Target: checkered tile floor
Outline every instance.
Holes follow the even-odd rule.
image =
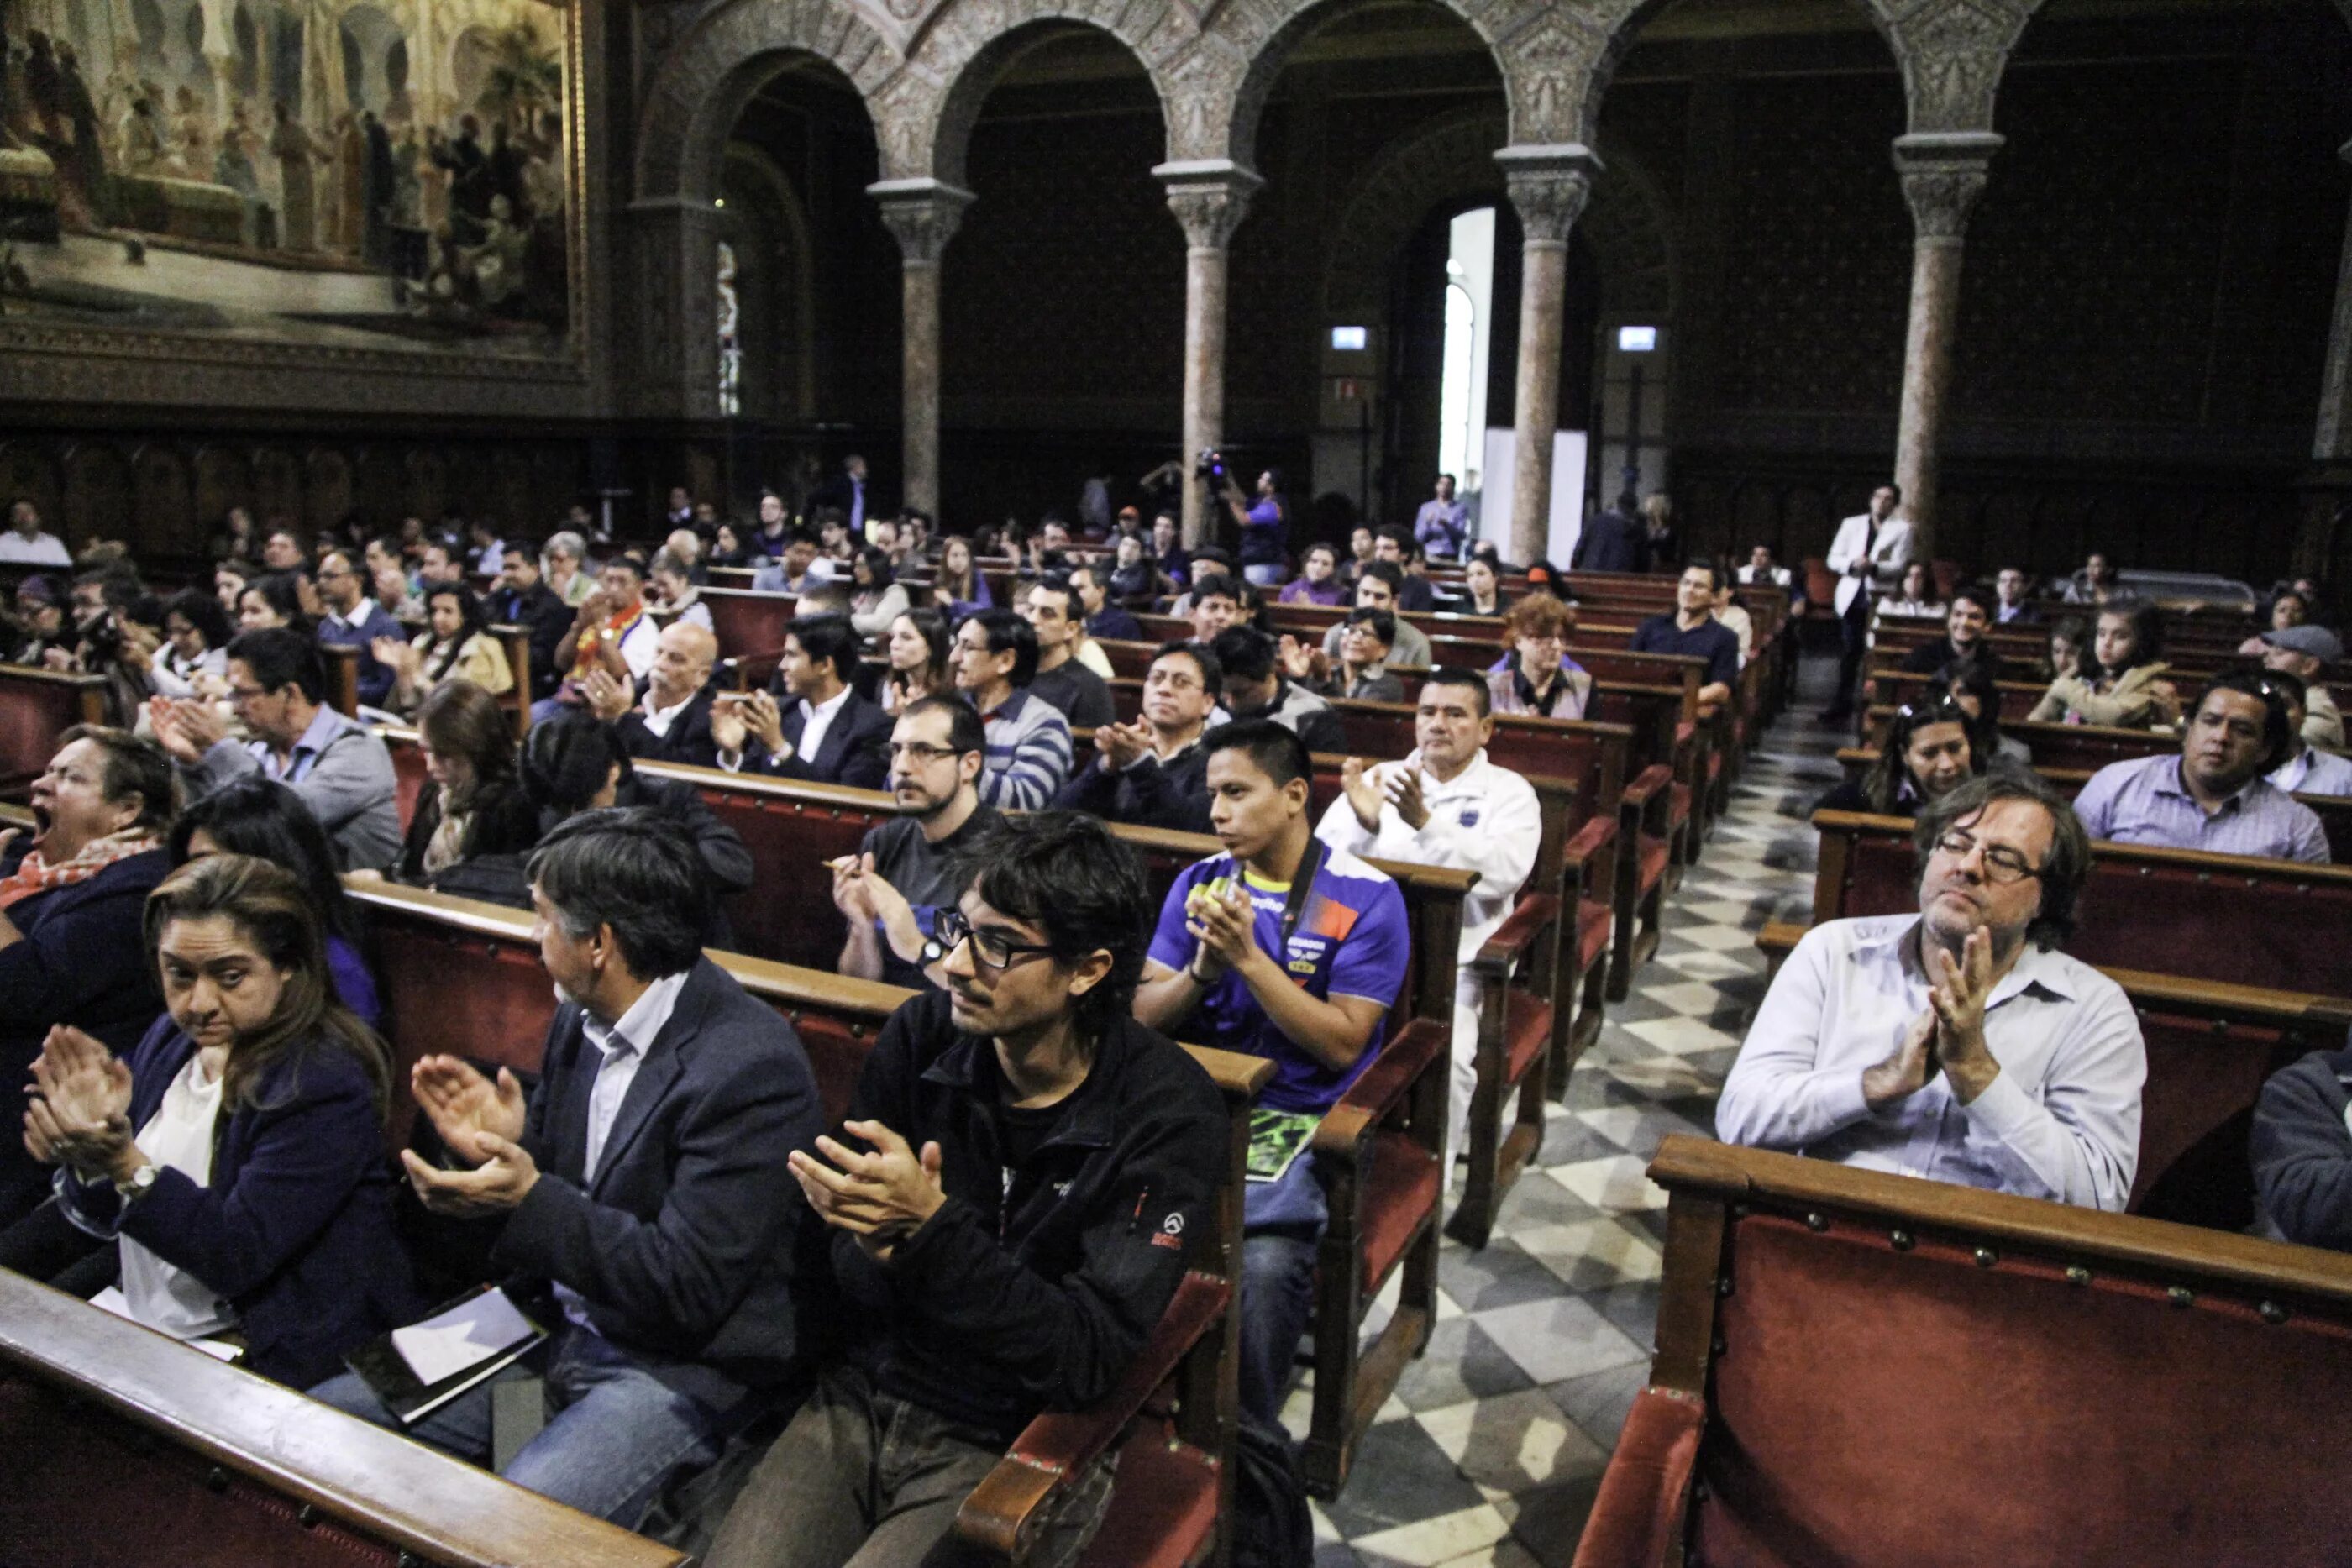
[[[1766,983],[1753,933],[1769,919],[1809,919],[1816,843],[1805,816],[1812,800],[1836,781],[1835,738],[1812,720],[1819,695],[1786,714],[1749,762],[1726,817],[1666,908],[1662,946],[1572,1074],[1564,1103],[1551,1107],[1539,1159],[1511,1191],[1490,1244],[1476,1253],[1447,1240],[1442,1257],[1437,1323],[1426,1356],[1409,1366],[1338,1500],[1316,1506],[1317,1568],[1563,1568],[1572,1558],[1598,1480],[1651,1358],[1664,1235],[1664,1197],[1642,1174],[1660,1138],[1673,1131],[1712,1135],[1714,1101]],[[1284,1416],[1295,1435],[1305,1433],[1309,1405],[1304,1371]],[[1806,685],[1825,685],[1829,668],[1810,667]]]

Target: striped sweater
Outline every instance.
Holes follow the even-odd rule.
[[[1074,741],[1066,717],[1050,704],[1019,687],[998,707],[982,713],[986,733],[985,769],[979,787],[982,801],[1003,810],[1041,810],[1050,804],[1071,773]]]

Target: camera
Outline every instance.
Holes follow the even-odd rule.
[[[87,659],[93,664],[110,663],[121,657],[124,635],[121,625],[112,611],[103,612],[80,629]]]
[[[1227,470],[1222,453],[1214,449],[1203,449],[1199,455],[1194,472],[1196,478],[1211,484],[1219,484],[1226,481]]]

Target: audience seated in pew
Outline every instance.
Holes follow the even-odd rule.
[[[1156,654],[1143,683],[1140,720],[1132,724],[1107,723],[1093,732],[1097,758],[1076,771],[1055,798],[1057,807],[1085,811],[1111,821],[1205,835],[1210,830],[1209,791],[1205,780],[1207,754],[1202,742],[1222,691],[1223,674],[1214,654],[1197,643],[1169,643]]]
[[[1232,627],[1217,634],[1209,645],[1222,670],[1224,710],[1232,719],[1265,718],[1295,732],[1312,754],[1340,754],[1347,750],[1345,725],[1325,698],[1289,680],[1281,669],[1279,646],[1272,636],[1255,628]]]
[[[895,581],[895,571],[889,549],[870,544],[857,551],[850,566],[848,588],[849,596],[848,613],[861,636],[880,636],[898,616],[910,608],[906,588]]]
[[[2352,1040],[2345,1050],[2312,1052],[2273,1075],[2264,1086],[2252,1120],[2250,1152],[2263,1227],[2272,1236],[2301,1245],[2352,1251]]]
[[[2334,632],[2324,627],[2305,625],[2263,633],[2262,661],[2266,670],[2291,674],[2305,682],[2308,689],[2305,717],[2300,727],[2305,744],[2323,751],[2342,752],[2347,741],[2343,718],[2323,678],[2327,667],[2343,659],[2343,645]]]
[[[1568,648],[1576,625],[1574,609],[1549,593],[1531,593],[1516,602],[1504,616],[1503,639],[1508,652],[1486,672],[1493,713],[1570,719],[1584,718],[1594,683],[1591,673],[1570,657]]]
[[[851,685],[860,667],[859,639],[845,616],[795,617],[768,689],[746,694],[720,694],[711,709],[709,724],[719,768],[871,789],[884,788],[889,768],[890,716]]]
[[[1816,801],[1813,810],[1868,812],[1886,816],[1914,816],[1922,808],[1987,771],[1989,759],[1978,754],[1975,744],[1976,727],[1957,700],[1940,693],[1896,709],[1870,768],[1862,779],[1843,780]]]
[[[323,611],[316,631],[320,646],[351,646],[359,650],[357,664],[357,700],[368,706],[384,708],[392,695],[398,666],[379,658],[374,648],[380,643],[405,645],[406,636],[399,622],[367,593],[367,586],[348,553],[336,550],[320,559],[316,582]],[[163,693],[160,695],[188,695],[186,691]]]
[[[2308,706],[2311,690],[2299,677],[2283,671],[2265,671],[2260,679],[2286,705],[2288,720],[2284,758],[2268,775],[2269,783],[2286,793],[2352,797],[2352,759],[2314,747],[2307,739]]]
[[[557,650],[573,619],[572,609],[543,580],[535,550],[529,544],[509,542],[502,553],[500,575],[486,599],[486,613],[494,623],[520,625],[528,629],[532,690],[522,695],[525,701],[532,701],[553,695],[560,674],[555,662]]]
[[[1428,667],[1435,662],[1426,634],[1404,617],[1401,596],[1406,576],[1401,565],[1391,559],[1375,559],[1364,565],[1353,589],[1352,608],[1384,611],[1397,617],[1388,656],[1396,664],[1411,667]],[[1337,665],[1341,660],[1341,643],[1348,622],[1343,618],[1326,631],[1320,647],[1327,664]]]
[[[2034,776],[1995,774],[1968,782],[1920,811],[1914,838],[1921,861],[1918,914],[1825,921],[1808,931],[1776,977],[1722,1089],[1715,1120],[1724,1141],[2111,1210],[2125,1207],[2137,1166],[2146,1053],[2136,1017],[2119,985],[2061,951],[2090,864],[2090,841],[2063,796]]]
[[[1338,654],[1332,659],[1286,635],[1280,645],[1285,674],[1295,683],[1326,698],[1401,703],[1406,699],[1402,682],[1387,669],[1399,632],[1399,618],[1385,610],[1360,607],[1349,611],[1338,627]]]
[[[326,705],[325,675],[319,650],[307,634],[283,626],[242,632],[229,644],[229,703],[251,737],[242,743],[227,737],[227,722],[212,704],[157,697],[148,705],[156,740],[175,762],[191,799],[239,778],[257,775],[280,780],[292,787],[329,834],[342,869],[378,869],[393,862],[401,843],[392,761],[381,737]]]
[[[1739,653],[1737,634],[1713,618],[1713,602],[1723,569],[1703,560],[1685,568],[1678,581],[1675,612],[1646,618],[1637,628],[1628,645],[1632,652],[1696,656],[1708,661],[1696,698],[1702,715],[1711,713],[1729,699],[1739,676]]]
[[[115,1052],[128,1053],[163,1009],[153,965],[142,937],[142,905],[170,870],[163,841],[179,800],[171,763],[155,744],[116,729],[78,726],[64,731],[63,743],[31,786],[32,834],[0,830],[0,1085],[19,1087],[53,1026],[86,1031]],[[48,1179],[17,1139],[0,1135],[0,1226],[11,1223],[39,1203]]]
[[[697,545],[697,537],[689,530],[680,530],[671,535],[672,543],[656,554],[648,565],[647,596],[650,603],[671,625],[697,626],[710,632],[713,624],[710,608],[701,601],[698,584],[705,575],[698,564],[698,556],[690,558],[682,552],[683,548]]]
[[[206,857],[222,854],[248,856],[286,869],[305,891],[320,930],[332,998],[371,1030],[381,1027],[383,1010],[359,913],[335,870],[332,847],[307,807],[288,785],[257,776],[236,780],[190,804],[171,825],[167,844],[170,864],[175,868]],[[353,873],[354,878],[368,878],[375,873]]]
[[[729,1437],[803,1378],[808,1332],[793,1302],[796,1233],[806,1218],[786,1161],[821,1128],[816,1081],[792,1023],[751,995],[700,951],[710,878],[687,835],[651,811],[585,814],[551,834],[529,864],[542,961],[564,1001],[548,1030],[541,1080],[531,1094],[505,1069],[493,1081],[454,1056],[423,1057],[411,1073],[415,1094],[447,1154],[445,1166],[402,1151],[410,1181],[428,1210],[483,1223],[511,1295],[553,1333],[547,1343],[492,1381],[543,1376],[548,1423],[501,1470],[509,1479],[625,1526],[635,1526],[668,1480],[714,1460]],[[408,1436],[479,1463],[491,1457],[493,1386],[486,1383],[404,1428]],[[397,1422],[358,1376],[347,1373],[313,1389],[316,1398],[381,1426]]]
[[[1464,901],[1453,1026],[1449,1145],[1460,1151],[1475,1079],[1483,981],[1471,964],[1510,913],[1537,861],[1543,831],[1538,799],[1525,777],[1492,763],[1485,749],[1495,730],[1486,679],[1472,670],[1441,666],[1423,682],[1417,698],[1414,750],[1400,761],[1349,757],[1343,768],[1344,794],[1328,807],[1315,832],[1324,843],[1350,855],[1476,872],[1479,880]]]
[[[801,594],[821,583],[832,581],[835,575],[834,561],[821,554],[816,535],[805,528],[793,528],[787,538],[778,559],[761,564],[755,569],[751,585],[753,591]]]
[[[2323,824],[2315,814],[2273,785],[2265,777],[2282,764],[2289,750],[2289,708],[2284,697],[2258,673],[2234,673],[2217,677],[2205,692],[2185,731],[2182,751],[2112,763],[2095,772],[2075,798],[2074,809],[2093,838],[2122,842],[2320,863],[2331,861]]]
[[[717,765],[717,751],[711,724],[716,694],[708,685],[719,651],[717,639],[707,626],[681,622],[665,628],[656,637],[655,657],[640,695],[637,687],[602,671],[591,671],[582,689],[590,713],[611,727],[633,758],[707,767]]]
[[[1140,624],[1129,611],[1112,600],[1114,592],[1125,593],[1115,587],[1116,579],[1102,565],[1079,565],[1069,573],[1069,580],[1084,614],[1084,626],[1090,638],[1138,642],[1146,640]],[[1132,555],[1139,569],[1141,564],[1141,545],[1122,540],[1120,554],[1122,566]]]
[[[387,873],[408,883],[429,886],[459,864],[488,855],[527,854],[539,839],[538,811],[522,785],[519,771],[519,749],[509,716],[490,694],[467,681],[454,680],[436,688],[418,713],[416,725],[427,780],[418,793],[399,855]]]
[[[1074,590],[1066,575],[1055,574],[1029,586],[1021,596],[1020,612],[1032,629],[1039,647],[1039,661],[1028,690],[1062,712],[1072,730],[1097,728],[1116,719],[1108,681],[1112,673],[1108,656],[1087,638]]]
[[[1991,593],[1981,588],[1964,585],[1953,592],[1946,615],[1947,635],[1939,641],[1924,643],[1905,653],[1897,668],[1906,674],[1930,674],[1951,665],[1972,662],[1987,651],[1984,637],[1996,601]]]
[[[948,1539],[958,1511],[1035,1415],[1086,1406],[1117,1385],[1181,1280],[1186,1233],[1211,1224],[1226,1148],[1226,1112],[1206,1074],[1167,1039],[1131,1017],[1150,899],[1138,863],[1097,821],[1058,812],[1005,821],[971,847],[955,906],[943,911],[933,940],[947,986],[904,1005],[883,1030],[858,1082],[842,1143],[826,1136],[792,1160],[810,1207],[827,1228],[844,1346],[825,1358],[815,1390],[740,1492],[706,1559],[712,1568],[816,1568],[969,1561]],[[1106,1465],[1073,1486],[1024,1560],[1068,1563],[1101,1520],[1111,1479]]]
[[[503,644],[490,632],[482,603],[464,583],[436,583],[425,591],[428,627],[409,643],[392,636],[376,641],[373,656],[394,673],[390,690],[379,706],[404,717],[415,714],[429,695],[446,683],[463,679],[495,697],[514,690],[514,678]]]
[[[152,695],[179,697],[216,695],[226,688],[226,645],[233,636],[225,612],[214,598],[192,587],[171,596],[163,604],[163,640],[148,662],[146,675]]]
[[[383,1041],[336,1001],[311,897],[290,871],[248,856],[215,853],[179,868],[148,899],[141,956],[160,967],[166,1013],[123,1061],[90,1034],[62,1024],[51,1031],[33,1071],[23,1140],[36,1158],[59,1166],[53,1191],[64,1218],[114,1249],[124,1313],[183,1341],[230,1336],[256,1373],[300,1386],[334,1373],[345,1354],[422,1310],[393,1221],[391,1176],[381,1152],[389,1103],[390,1057]]]
[[[696,847],[715,889],[704,941],[724,949],[730,945],[731,930],[718,899],[749,890],[754,876],[753,859],[740,835],[719,820],[690,783],[639,774],[611,727],[577,710],[567,710],[552,719],[533,725],[520,750],[518,773],[535,813],[540,842],[562,823],[585,811],[614,808],[646,808],[679,827]],[[520,908],[531,907],[526,851],[481,854],[457,862],[436,878],[436,890]]]
[[[1934,685],[1946,692],[1968,717],[1972,748],[1983,757],[1987,768],[2004,765],[2023,768],[2032,767],[2032,751],[2025,742],[2001,730],[2000,697],[1994,663],[1990,658],[1973,658],[1939,667],[1934,674]]]
[[[1315,839],[1310,817],[1311,758],[1296,733],[1266,720],[1243,720],[1214,729],[1207,741],[1213,828],[1226,852],[1187,867],[1166,894],[1134,1008],[1141,1023],[1224,1050],[1274,1060],[1278,1070],[1260,1098],[1265,1110],[1290,1114],[1285,1136],[1299,1152],[1276,1179],[1252,1182],[1245,1196],[1241,1318],[1243,1410],[1269,1421],[1276,1418],[1297,1343],[1309,1319],[1318,1243],[1328,1215],[1305,1141],[1320,1117],[1379,1054],[1387,1015],[1404,988],[1411,956],[1408,917],[1402,894],[1388,875]]]
[[[936,984],[927,950],[940,915],[958,895],[950,862],[1002,820],[996,809],[982,802],[978,790],[987,753],[984,728],[972,706],[951,695],[919,698],[899,716],[891,734],[889,786],[898,819],[867,831],[855,859],[832,863],[834,900],[849,925],[837,967],[845,975],[915,988]]]
[[[584,681],[592,671],[600,671],[630,690],[652,670],[660,630],[646,609],[642,571],[636,561],[625,556],[615,556],[600,569],[595,584],[577,603],[574,620],[556,646],[553,667],[564,676],[553,695],[534,703],[531,713],[534,723],[552,716],[563,708],[585,706]]]
[[[1244,623],[1241,581],[1218,570],[1196,578],[1192,591],[1177,599],[1170,612],[1192,623],[1194,640],[1208,643],[1231,627]]]
[[[2077,667],[2058,671],[2048,691],[2029,715],[2031,721],[2082,723],[2112,727],[2147,728],[2170,727],[2180,718],[2179,694],[2171,682],[2163,678],[2170,669],[2163,659],[2161,617],[2154,603],[2141,602],[2102,609],[2090,642],[2077,649]],[[2053,632],[2053,644],[2070,623],[2062,623]]]
[[[949,661],[957,690],[981,714],[987,737],[987,766],[980,784],[981,800],[1002,810],[1036,810],[1049,803],[1071,772],[1073,747],[1069,723],[1058,709],[1028,689],[1039,657],[1035,632],[1017,612],[996,609],[968,616],[956,630]]]
[[[886,713],[895,716],[924,696],[953,695],[955,688],[950,664],[953,631],[939,612],[927,608],[908,612],[894,621],[884,643],[885,674],[874,698]]]

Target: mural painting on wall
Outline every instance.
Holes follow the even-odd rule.
[[[17,322],[330,347],[548,356],[565,348],[569,325],[568,19],[540,0],[0,0],[0,327]]]

